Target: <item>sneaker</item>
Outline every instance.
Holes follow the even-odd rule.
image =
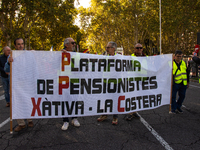
[[[7,102],[6,107],[10,107],[10,103],[8,103]]]
[[[172,111],[169,112],[169,114],[176,114],[176,112],[172,110]]]
[[[107,120],[107,115],[102,115],[96,120],[99,122],[101,122],[105,120],[106,118]]]
[[[119,124],[118,123],[118,118],[113,118],[112,124],[115,125]]]
[[[183,113],[183,111],[179,108],[177,108],[178,113]]]
[[[64,122],[62,127],[60,128],[63,130],[67,130],[69,126],[69,123],[68,122]]]
[[[14,130],[15,132],[19,132],[20,131],[26,127],[26,125],[18,125]]]
[[[73,123],[71,124],[77,127],[81,126],[80,125],[79,121],[77,119],[73,119],[71,123]]]
[[[28,127],[33,127],[34,125],[32,121],[30,122],[28,122]]]

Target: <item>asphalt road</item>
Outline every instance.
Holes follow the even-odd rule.
[[[1,83],[0,86],[0,150],[42,150],[44,149],[53,150],[106,150],[160,150],[164,149],[171,150],[200,150],[200,84],[191,81],[190,87],[187,91],[185,100],[183,104],[183,114],[169,115],[169,105],[163,106],[153,110],[143,111],[138,112],[141,117],[140,119],[135,119],[128,121],[124,120],[125,115],[119,115],[119,124],[115,126],[111,124],[112,120],[112,116],[109,116],[107,120],[100,123],[96,121],[98,116],[81,117],[79,120],[82,125],[78,128],[70,125],[67,131],[61,131],[62,122],[62,118],[52,119],[45,119],[33,120],[34,124],[34,128],[28,128],[28,127],[17,133],[10,134],[9,112],[9,108],[5,107],[6,103],[3,97],[3,91]],[[18,125],[15,119],[13,122],[13,129]]]

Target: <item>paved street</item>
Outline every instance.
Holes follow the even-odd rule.
[[[142,119],[134,119],[131,121],[127,121],[124,119],[125,115],[119,115],[119,124],[115,126],[111,124],[112,120],[112,116],[109,116],[107,120],[100,123],[96,121],[99,116],[92,116],[79,118],[81,125],[79,128],[70,125],[67,131],[61,131],[62,122],[62,118],[52,119],[45,119],[33,120],[34,124],[34,128],[26,128],[18,133],[10,134],[10,123],[7,121],[10,115],[9,108],[5,107],[6,103],[3,97],[3,91],[1,83],[0,86],[0,150],[41,150],[45,149],[52,150],[66,150],[70,149],[87,150],[133,150],[160,150],[164,149],[171,150],[169,149],[180,150],[199,150],[200,146],[200,84],[195,82],[191,82],[185,98],[183,109],[184,113],[183,114],[169,115],[169,104],[153,110],[143,111],[138,112]],[[18,125],[15,119],[13,122],[13,129]]]

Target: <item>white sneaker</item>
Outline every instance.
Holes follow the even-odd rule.
[[[79,121],[75,118],[76,119],[73,119],[71,123],[73,123],[71,124],[77,127],[81,126],[80,125]]]
[[[69,123],[68,122],[64,122],[64,123],[61,129],[63,130],[67,130],[69,126]]]

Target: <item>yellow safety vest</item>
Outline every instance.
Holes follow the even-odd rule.
[[[134,52],[132,55],[131,53],[131,56],[135,56]]]
[[[180,84],[182,81],[184,85],[187,85],[187,74],[186,70],[187,68],[185,63],[182,59],[181,62],[180,69],[178,69],[177,64],[176,64],[174,60],[173,62],[173,70],[174,80],[176,84]],[[176,72],[177,69],[177,74]]]
[[[133,54],[130,55],[133,56],[137,57],[134,52]],[[148,57],[148,55],[141,55],[142,58],[142,56],[145,57],[145,56]]]

